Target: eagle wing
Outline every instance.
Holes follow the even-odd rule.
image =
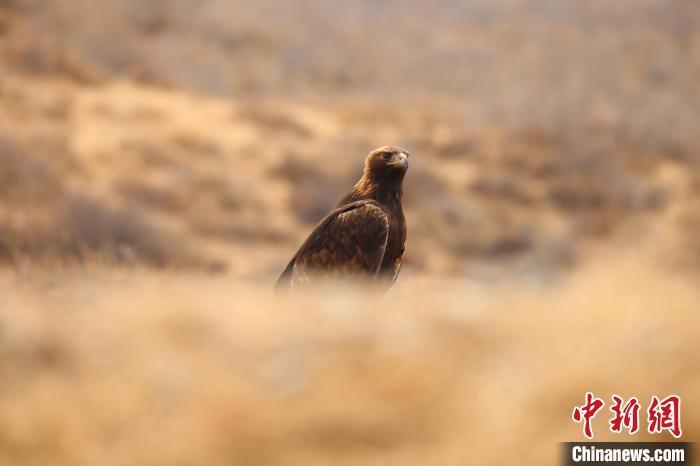
[[[322,220],[309,236],[292,259],[278,280],[274,290],[279,291],[301,284],[311,284],[315,277],[326,278],[356,278],[376,275],[382,263],[389,233],[389,223],[387,214],[377,202],[370,200],[363,200],[351,203],[333,210]]]

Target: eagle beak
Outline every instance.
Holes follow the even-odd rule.
[[[404,170],[408,168],[409,164],[408,155],[402,152],[398,154],[397,154],[395,158],[395,161],[391,164],[401,166]]]

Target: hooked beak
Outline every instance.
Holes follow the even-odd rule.
[[[406,153],[402,152],[399,153],[395,155],[394,160],[393,160],[391,165],[396,165],[401,167],[405,170],[408,169],[409,163],[408,157]]]

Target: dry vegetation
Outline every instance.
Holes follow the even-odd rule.
[[[684,397],[684,434],[691,440],[700,432],[696,395],[700,392],[698,292],[680,277],[650,271],[650,263],[637,256],[608,254],[605,260],[588,264],[553,289],[478,285],[472,282],[411,280],[384,298],[368,298],[347,291],[280,302],[271,297],[268,289],[216,277],[93,270],[53,276],[3,277],[1,289],[5,308],[0,317],[1,340],[0,349],[0,465],[234,465],[386,464],[390,465],[557,464],[559,442],[579,438],[581,429],[568,419],[573,405],[580,402],[586,388],[606,397],[613,393],[647,399],[651,394],[675,392]],[[613,440],[601,415],[594,425],[598,438]]]
[[[558,442],[580,438],[568,415],[587,390],[644,398],[672,391],[683,395],[686,438],[698,438],[700,384],[697,283],[700,259],[700,4],[694,1],[623,0],[615,2],[477,1],[435,4],[418,0],[376,2],[266,1],[0,0],[0,465],[112,465],[507,464],[556,464]],[[273,281],[305,235],[360,174],[363,154],[384,143],[405,146],[414,154],[405,187],[409,234],[405,265],[397,288],[382,299],[351,292],[276,302],[269,294]]]

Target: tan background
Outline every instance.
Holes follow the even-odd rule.
[[[652,395],[681,394],[685,438],[696,439],[699,428],[700,356],[698,271],[700,262],[700,6],[692,0],[566,1],[374,2],[179,0],[166,1],[0,0],[0,465],[113,465],[506,464],[557,464],[558,442],[578,440],[582,431],[569,417],[588,389],[609,401],[611,393],[640,397],[644,409]],[[286,302],[269,296],[274,280],[308,232],[359,176],[365,153],[383,144],[398,144],[411,151],[411,167],[404,186],[409,233],[405,263],[397,286],[383,298],[363,296],[352,290]],[[607,439],[608,406],[593,424],[597,439]]]

